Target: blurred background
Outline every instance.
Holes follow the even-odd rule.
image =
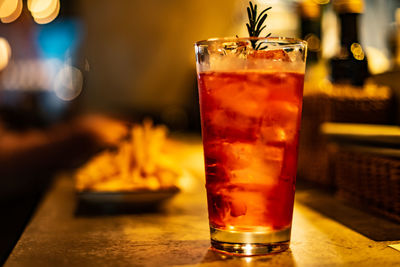
[[[224,36],[247,36],[245,25],[247,1],[221,1],[216,2],[176,1],[166,3],[158,1],[141,2],[121,0],[111,4],[107,1],[98,1],[95,5],[90,1],[52,1],[48,0],[34,1],[5,0],[1,2],[0,46],[1,90],[0,108],[2,121],[5,126],[13,128],[46,127],[72,115],[90,112],[100,112],[134,119],[149,115],[173,129],[183,131],[199,131],[196,93],[195,66],[193,44],[196,40]],[[317,42],[323,59],[334,57],[340,47],[339,38],[338,20],[329,1],[304,1],[318,4],[314,7],[304,4],[299,8],[301,1],[256,1],[261,6],[273,6],[268,19],[268,31],[277,36],[307,37],[313,44]],[[359,39],[369,59],[369,69],[374,74],[382,73],[394,67],[393,39],[396,28],[395,12],[399,1],[381,0],[377,1],[366,1],[360,21]],[[305,16],[318,17],[320,31],[304,36],[301,29],[302,22],[307,20]]]
[[[173,134],[200,135],[200,125],[193,44],[197,41],[213,37],[246,36],[246,0],[195,1],[191,0],[149,1],[125,0],[108,1],[70,0],[0,0],[0,196],[3,221],[0,229],[2,258],[12,248],[36,204],[55,172],[76,168],[101,149],[115,145],[125,135],[125,125],[150,117],[157,124],[165,124]],[[266,34],[304,38],[310,43],[304,101],[303,133],[299,161],[299,174],[301,178],[335,189],[337,188],[335,173],[336,162],[328,152],[331,143],[335,143],[333,151],[339,151],[340,143],[330,142],[318,128],[325,122],[367,123],[385,125],[398,125],[400,112],[398,103],[400,54],[400,2],[396,0],[335,1],[323,0],[256,0],[260,8],[273,7],[268,16]]]

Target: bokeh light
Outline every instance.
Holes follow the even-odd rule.
[[[364,57],[364,52],[360,44],[356,43],[353,43],[351,46],[351,51],[353,55],[354,58],[358,60],[363,60],[365,56]]]
[[[55,93],[59,98],[63,100],[68,101],[75,99],[81,93],[83,85],[83,74],[79,69],[69,65],[65,65],[58,73],[55,78],[54,85],[54,89]]]
[[[7,68],[4,71],[4,75],[2,76],[1,83],[4,89],[8,90],[37,91],[48,91],[53,90],[53,82],[54,78],[58,72],[58,70],[62,68],[62,62],[56,59],[50,59],[45,61],[33,59],[25,59],[23,60],[14,60],[8,64]]]
[[[31,12],[33,17],[36,18],[45,18],[47,17],[56,10],[58,0],[42,0],[40,1],[35,1],[36,3],[34,7],[34,8],[29,9]]]
[[[22,0],[17,0],[17,7],[14,11],[13,13],[12,13],[8,16],[4,17],[0,17],[1,22],[4,23],[10,23],[14,21],[20,16],[22,12],[23,6]]]
[[[8,17],[14,13],[17,9],[18,5],[18,0],[0,0],[0,18],[3,18]]]
[[[51,22],[58,16],[60,9],[60,1],[58,0],[39,0],[37,1],[30,1],[32,2],[30,5],[30,10],[35,22],[39,24],[46,24]],[[29,9],[29,5],[28,3],[28,7]]]
[[[27,2],[27,6],[30,11],[35,13],[39,13],[49,9],[54,10],[54,6],[52,9],[51,6],[54,5],[55,7],[55,2],[57,1],[51,0],[28,0]]]
[[[308,18],[318,18],[320,15],[320,8],[319,4],[312,0],[305,0],[303,1],[302,1],[300,6],[301,12],[302,15]]]
[[[308,44],[308,49],[311,51],[316,52],[320,51],[321,42],[319,38],[314,34],[308,34],[305,38]]]
[[[9,42],[4,38],[0,37],[0,71],[7,67],[9,60],[11,56],[11,48]]]
[[[371,73],[372,74],[376,74],[383,73],[390,70],[391,66],[391,62],[390,61],[387,57],[382,50],[379,49],[371,46],[366,46],[365,49],[365,54],[367,54],[368,58],[368,66]]]
[[[322,5],[327,4],[331,1],[329,0],[313,0],[315,3],[320,4]]]

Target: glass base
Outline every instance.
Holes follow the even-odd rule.
[[[243,232],[222,230],[210,227],[211,237],[211,244],[213,249],[223,253],[240,256],[250,256],[263,255],[281,252],[287,250],[289,247],[291,228],[273,232]]]

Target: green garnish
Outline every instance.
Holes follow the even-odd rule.
[[[273,7],[269,7],[265,9],[258,15],[257,14],[257,4],[253,5],[253,4],[250,0],[249,3],[250,7],[247,7],[247,11],[248,15],[249,23],[246,23],[246,24],[249,34],[250,37],[259,37],[261,32],[266,28],[266,25],[263,25],[268,15],[266,12],[268,11]],[[260,50],[267,48],[267,46],[260,47],[264,43],[261,43],[257,44],[257,40],[251,40],[251,42],[253,49]],[[268,37],[272,34],[270,33],[265,37]]]

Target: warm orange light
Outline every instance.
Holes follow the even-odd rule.
[[[46,24],[51,22],[58,16],[60,9],[60,1],[58,0],[48,0],[51,1],[49,6],[45,9],[38,12],[31,11],[31,13],[33,17],[35,22],[39,24]]]
[[[20,15],[22,11],[23,7],[23,5],[22,0],[17,0],[18,4],[16,9],[15,9],[13,13],[6,17],[0,17],[1,22],[6,23],[10,23],[16,20]]]
[[[325,5],[323,4],[327,4],[331,1],[329,0],[312,0],[318,4]]]
[[[360,44],[356,43],[353,43],[351,46],[351,52],[352,52],[355,59],[359,60],[363,60],[365,56],[364,53],[364,52]]]
[[[11,56],[11,48],[8,42],[5,38],[0,37],[0,71],[7,67],[9,60]]]
[[[3,18],[8,17],[14,13],[17,9],[18,5],[18,0],[0,0],[0,18]]]
[[[55,4],[56,1],[52,0],[28,0],[27,2],[27,6],[30,11],[36,13],[51,9],[52,10],[54,10],[54,6],[52,9],[51,6],[51,5]]]
[[[35,5],[31,4],[32,8],[30,10],[32,14],[33,17],[37,19],[41,19],[49,17],[56,9],[58,0],[43,0],[39,1],[36,1],[36,3]]]

